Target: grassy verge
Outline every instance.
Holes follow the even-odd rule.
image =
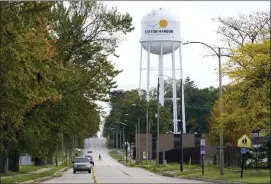
[[[243,174],[243,178],[240,178],[240,168],[224,168],[224,175],[221,176],[219,170],[219,166],[207,165],[204,168],[205,171],[203,176],[202,173],[201,166],[197,165],[190,165],[184,164],[184,171],[180,173],[180,167],[179,163],[171,163],[167,165],[162,165],[156,166],[155,161],[151,161],[151,163],[143,161],[141,164],[137,163],[133,160],[127,163],[121,160],[119,155],[116,154],[116,151],[112,151],[108,154],[113,158],[121,161],[118,162],[131,167],[140,167],[155,173],[167,176],[171,176],[183,178],[196,179],[212,179],[217,180],[230,181],[246,183],[270,183],[270,174],[268,170],[255,170],[249,169],[245,170]]]
[[[70,167],[72,165],[64,166],[58,166],[58,167],[51,165],[52,169],[51,170],[40,173],[32,173],[28,175],[18,175],[18,173],[15,175],[10,176],[12,177],[7,178],[3,178],[2,181],[4,183],[8,183],[23,182],[33,180],[40,178],[46,177],[48,176],[52,176],[58,171],[66,167]],[[37,166],[32,166],[35,167]],[[29,167],[31,167],[30,165]],[[20,174],[22,174],[21,172]],[[24,174],[26,174],[25,172]]]
[[[7,176],[11,176],[21,174],[26,174],[30,172],[36,171],[40,169],[51,167],[53,166],[51,165],[37,166],[31,165],[28,165],[24,166],[20,166],[19,172],[16,172],[10,171],[6,174],[2,174],[3,177]]]

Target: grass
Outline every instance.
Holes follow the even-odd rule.
[[[17,175],[20,174],[27,174],[25,173],[20,173],[20,172],[15,175],[13,175],[9,178],[3,178],[2,181],[4,183],[8,183],[23,182],[33,180],[40,178],[46,177],[48,176],[52,176],[58,171],[66,167],[72,166],[71,165],[71,164],[67,166],[58,166],[58,167],[51,165],[52,169],[51,170],[40,173],[32,173],[28,175]],[[27,166],[29,167],[25,167],[25,171],[23,172],[30,171],[28,172],[35,171],[34,168],[37,170],[39,169],[36,169],[40,166]],[[40,167],[43,168],[45,167]]]
[[[37,166],[31,165],[26,165],[24,166],[20,166],[19,172],[10,171],[6,174],[2,174],[2,176],[11,176],[21,174],[26,174],[30,172],[36,171],[40,169],[51,167],[52,165]]]
[[[204,175],[202,175],[201,165],[192,165],[184,164],[184,168],[183,172],[180,172],[180,163],[171,163],[167,165],[163,165],[155,166],[155,160],[152,160],[151,163],[144,161],[141,164],[137,163],[133,160],[127,163],[124,161],[120,160],[120,156],[116,154],[116,151],[108,152],[112,158],[119,160],[123,164],[132,167],[140,167],[155,173],[167,176],[174,176],[182,178],[197,179],[210,179],[232,181],[246,183],[270,183],[270,173],[267,169],[265,170],[257,170],[249,169],[245,170],[243,174],[243,178],[240,178],[240,168],[224,168],[224,175],[220,176],[219,168],[218,166],[210,165],[204,165]]]

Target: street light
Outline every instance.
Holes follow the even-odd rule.
[[[182,43],[182,45],[193,44],[193,43],[200,44],[201,44],[209,48],[215,53],[218,58],[219,66],[219,96],[221,99],[222,95],[222,80],[221,63],[221,47],[218,47],[218,51],[215,50],[215,49],[208,45],[202,42],[185,42],[187,43]],[[223,141],[223,128],[224,128],[221,122],[221,115],[223,111],[223,108],[221,103],[220,106],[220,121],[221,125],[220,134],[220,175],[224,175],[224,158]]]

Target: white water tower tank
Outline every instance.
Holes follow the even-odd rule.
[[[149,47],[149,41],[150,43],[150,53],[158,55],[162,54],[161,53],[161,44],[163,52],[162,55],[170,54],[171,53],[177,49],[179,48],[181,39],[180,36],[180,21],[179,16],[167,10],[160,8],[161,9],[154,10],[147,14],[142,18],[141,25],[141,38],[140,42],[142,42],[142,46],[147,52]],[[174,43],[174,50],[173,49],[173,41]]]

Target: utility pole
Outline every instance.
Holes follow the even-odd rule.
[[[147,108],[146,121],[147,119],[146,124],[146,153],[147,151],[146,156],[147,154],[146,162],[147,164],[149,157],[149,150],[148,147],[149,149],[148,142],[148,134],[149,136],[148,131],[149,127],[148,129],[149,125],[148,126],[149,122],[149,111],[148,113],[149,109],[149,102],[147,102]]]
[[[224,175],[224,154],[223,137],[224,127],[225,126],[221,125],[220,134],[220,175]],[[221,49],[222,48],[218,47],[218,51],[219,65],[219,96],[220,100],[222,96],[222,79],[221,62]],[[222,125],[221,116],[222,112],[223,114],[223,106],[221,105],[223,105],[221,102],[220,107],[220,114],[219,119],[220,117],[220,122]]]
[[[119,144],[120,142],[120,153],[121,155],[120,155],[122,161],[122,155],[121,152],[122,154],[122,132],[120,128],[119,134],[120,133],[119,137],[120,139]]]
[[[219,119],[221,127],[220,132],[220,164],[220,175],[224,175],[224,152],[223,139],[223,135],[224,127],[221,121],[221,115],[223,112],[223,104],[220,104],[220,115]],[[222,48],[218,47],[218,52],[212,47],[202,42],[187,42],[182,44],[183,45],[194,43],[205,45],[207,47],[208,47],[213,50],[216,55],[217,55],[219,63],[219,98],[223,97],[222,96],[222,78],[221,61],[221,49]]]
[[[62,132],[62,166],[64,166],[64,137]]]
[[[136,149],[136,153],[135,151],[136,157],[136,163],[138,160],[138,153],[137,155],[138,150],[137,139],[137,125],[135,125],[135,142],[136,146],[135,144]]]
[[[128,155],[128,140],[127,139],[128,135],[126,134],[128,134],[126,130],[125,140],[126,140],[125,148],[126,156],[126,164],[128,161],[128,157],[127,159]]]
[[[125,149],[124,151],[125,146],[125,142],[124,133],[124,128],[122,132],[123,140],[123,144],[122,149],[123,161],[124,159],[124,153]]]
[[[152,135],[150,133],[150,129],[152,122],[151,124],[151,119],[149,122],[149,126],[148,129],[149,127],[148,133],[149,131],[149,135]],[[149,157],[149,162],[151,165],[152,158],[152,154],[149,154],[150,158]],[[150,148],[150,149],[152,153],[152,145]]]
[[[118,154],[118,131],[116,131],[116,146],[117,156]]]
[[[159,78],[158,76],[158,80],[157,95],[157,144],[156,149],[157,147],[156,154],[156,164],[159,165],[159,133],[160,135],[159,130],[159,111],[160,107],[159,100],[159,89],[160,85],[159,82]]]
[[[181,117],[181,123],[180,128],[181,132],[180,137],[180,147],[181,151],[180,166],[180,171],[183,172],[183,117]],[[180,83],[181,89],[181,93],[183,89],[183,78],[181,78],[181,85]],[[182,103],[181,102],[181,110],[183,110],[182,108],[184,108]],[[181,97],[182,98],[183,98],[182,94]],[[180,111],[182,112],[184,111]]]
[[[140,127],[140,118],[138,118],[138,135],[139,133],[138,142],[139,146],[138,149],[139,153],[139,157],[138,158],[140,162],[141,160],[141,151],[140,146],[141,142],[140,144],[141,140],[140,141],[141,137],[140,134],[141,136]]]

